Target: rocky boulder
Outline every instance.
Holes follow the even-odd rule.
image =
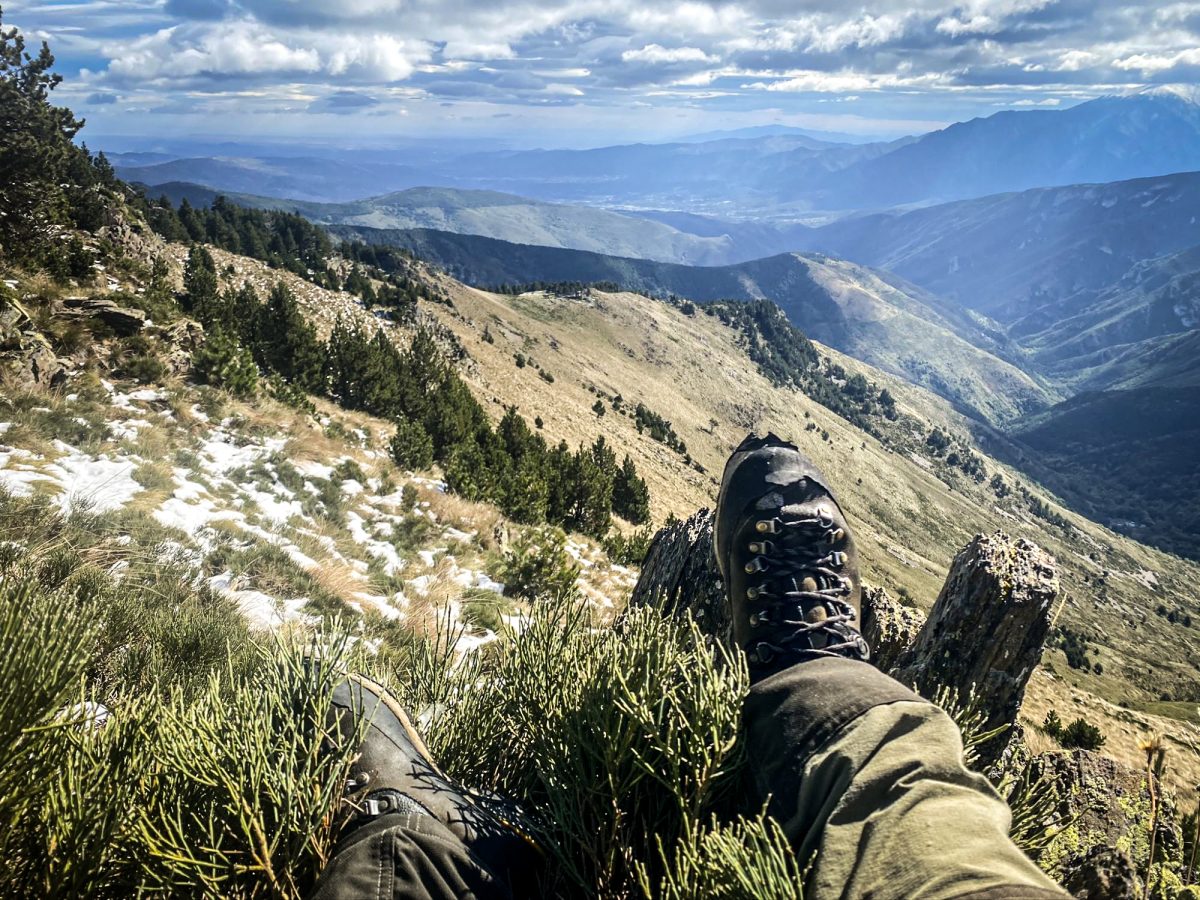
[[[1145,873],[1149,854],[1152,810],[1147,773],[1095,752],[1076,750],[1042,754],[1031,760],[1028,778],[1056,792],[1058,799],[1057,820],[1066,825],[1044,852],[1041,863],[1064,883],[1091,883],[1099,879],[1111,885],[1125,884],[1128,880],[1119,875],[1123,864],[1098,852],[1107,848],[1128,855],[1135,873]],[[1156,859],[1178,860],[1182,853],[1182,838],[1175,803],[1164,791],[1158,824]],[[1110,896],[1099,892],[1097,898]],[[1118,892],[1113,897],[1126,896]]]
[[[864,586],[862,597],[861,632],[871,648],[873,661],[877,667],[889,673],[910,650],[928,617],[922,611],[901,604],[889,595],[884,588]]]
[[[148,319],[146,313],[141,310],[119,306],[115,301],[104,297],[68,297],[61,300],[55,310],[56,314],[71,318],[81,319],[96,318],[118,335],[127,336],[137,333],[146,326]]]
[[[1040,660],[1049,629],[1051,610],[1059,588],[1054,560],[1036,544],[998,532],[989,536],[979,535],[956,556],[940,594],[911,648],[901,658],[893,675],[930,698],[946,690],[964,705],[969,697],[974,711],[982,716],[981,731],[989,731],[1016,723],[1027,682]],[[1008,732],[977,749],[985,767],[1003,757],[1015,733]]]

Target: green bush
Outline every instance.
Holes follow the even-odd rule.
[[[235,396],[246,397],[255,394],[258,382],[258,369],[250,352],[222,330],[218,330],[209,335],[204,345],[193,354],[193,368],[196,375],[201,381],[228,391]]]
[[[571,596],[539,605],[520,634],[490,645],[494,653],[469,655],[456,666],[444,647],[425,647],[423,659],[408,660],[395,672],[394,687],[411,707],[440,709],[426,736],[439,763],[457,779],[514,799],[537,816],[535,831],[550,857],[548,896],[628,897],[639,892],[639,885],[679,885],[673,896],[688,896],[689,884],[777,884],[768,870],[779,864],[779,835],[761,842],[762,830],[695,826],[726,796],[739,772],[736,746],[748,679],[742,659],[711,651],[695,625],[670,621],[653,609],[630,611],[614,629],[597,629],[586,608]],[[774,845],[775,854],[759,854],[764,843]],[[710,847],[721,851],[707,859]]]
[[[402,468],[410,470],[424,470],[433,466],[434,452],[432,440],[426,430],[419,422],[404,420],[397,422],[397,429],[390,443],[390,451],[393,461]]]
[[[517,538],[506,552],[501,570],[501,578],[504,582],[506,595],[532,600],[541,600],[561,596],[573,590],[581,569],[566,548],[566,537],[560,529],[547,527],[527,531]]]
[[[14,551],[5,555],[0,593],[0,725],[0,844],[0,896],[119,897],[153,894],[209,896],[301,898],[310,890],[333,845],[338,801],[354,745],[329,742],[325,723],[333,688],[352,661],[347,638],[321,638],[318,656],[297,643],[259,649],[250,644],[244,621],[222,628],[205,607],[237,612],[227,601],[197,593],[191,578],[148,580],[162,564],[128,568],[120,585],[84,561],[88,537],[105,534],[109,521],[93,517],[82,523],[43,512],[32,503],[0,498],[0,516],[15,544],[37,546],[36,553]]]
[[[1067,749],[1081,749],[1093,751],[1099,750],[1107,740],[1099,728],[1083,718],[1077,718],[1063,728],[1058,738],[1061,745]]]

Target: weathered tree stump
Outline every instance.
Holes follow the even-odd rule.
[[[1059,589],[1053,559],[1034,543],[998,532],[989,536],[979,535],[955,557],[944,586],[914,644],[899,662],[894,676],[930,697],[948,689],[963,706],[969,702],[982,720],[983,731],[1015,724],[1029,677],[1040,660],[1049,628],[1052,605]],[[988,762],[996,760],[1007,741],[1002,739],[982,749],[981,758]]]
[[[977,537],[954,559],[946,582],[926,621],[918,611],[900,606],[878,587],[864,590],[861,629],[874,650],[877,665],[932,699],[948,689],[960,705],[970,705],[986,731],[1015,724],[1028,679],[1039,662],[1049,627],[1051,608],[1059,587],[1052,558],[1033,543],[1000,533]],[[712,550],[712,513],[703,509],[686,520],[659,531],[649,550],[630,604],[651,606],[670,616],[692,615],[706,633],[728,645],[731,640],[731,618]],[[981,760],[988,765],[999,759],[1010,741],[1006,735],[979,749]]]

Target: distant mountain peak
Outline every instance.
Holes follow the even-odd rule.
[[[1149,86],[1135,91],[1132,96],[1175,99],[1182,100],[1190,104],[1200,106],[1200,84],[1165,84]]]

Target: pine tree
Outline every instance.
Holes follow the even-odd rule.
[[[420,423],[404,420],[400,420],[390,445],[392,459],[401,467],[410,470],[427,470],[433,464],[433,444],[428,434]]]
[[[256,359],[267,370],[276,372],[289,382],[305,390],[317,390],[321,388],[322,348],[312,327],[304,317],[293,294],[283,282],[277,282],[266,302],[260,307],[257,318],[253,348]]]
[[[204,382],[226,390],[238,397],[248,397],[255,393],[258,383],[258,370],[250,353],[225,331],[219,328],[207,336],[205,343],[193,354],[193,368],[197,377]]]
[[[187,311],[193,312],[205,327],[209,327],[213,322],[200,317],[201,313],[207,315],[212,309],[216,301],[218,290],[218,284],[215,264],[212,257],[204,247],[198,244],[193,244],[190,249],[184,272],[184,306]]]
[[[638,476],[635,466],[630,456],[626,455],[621,467],[616,476],[613,488],[613,512],[635,525],[645,524],[650,519],[649,491],[644,480]]]

